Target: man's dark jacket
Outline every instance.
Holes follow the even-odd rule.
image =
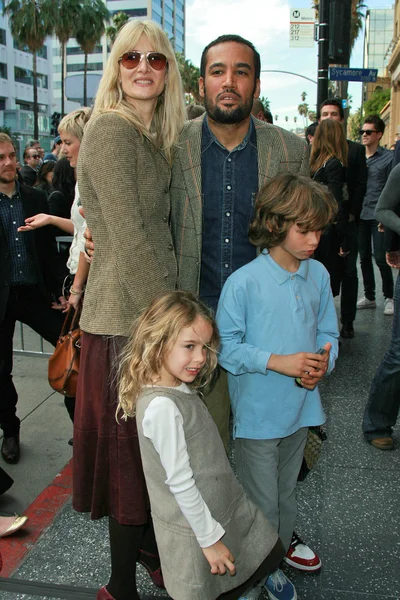
[[[39,288],[50,306],[52,295],[57,298],[61,295],[63,278],[59,257],[57,253],[54,235],[52,227],[47,226],[27,232],[20,232],[26,239],[28,253],[32,257]],[[0,323],[4,316],[10,288],[10,277],[11,263],[6,235],[0,220]],[[24,218],[30,217],[39,213],[48,213],[46,197],[43,192],[20,184],[20,195],[23,204]]]
[[[346,178],[349,197],[349,211],[358,220],[361,212],[363,200],[366,192],[368,173],[367,169],[365,149],[363,145],[359,143],[348,140],[348,161],[347,174]]]

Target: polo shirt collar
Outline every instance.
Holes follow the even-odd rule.
[[[272,258],[267,250],[263,250],[259,257],[272,278],[280,285],[284,283],[289,279],[294,276],[299,276],[306,280],[307,280],[309,267],[308,260],[300,261],[299,269],[296,272],[292,273],[283,268]]]

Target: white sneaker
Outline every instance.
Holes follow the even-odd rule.
[[[376,308],[376,301],[374,300],[370,300],[365,297],[362,297],[357,303],[357,309],[361,309]]]
[[[392,298],[386,298],[384,304],[384,315],[388,315],[390,316],[394,315],[394,302]]]

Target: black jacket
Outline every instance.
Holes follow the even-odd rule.
[[[50,303],[53,295],[56,299],[61,295],[63,279],[60,267],[60,259],[57,252],[54,236],[51,227],[43,227],[32,231],[22,233],[26,240],[28,253],[32,257],[39,288],[43,295]],[[10,274],[11,264],[6,234],[0,221],[0,322],[3,318],[10,290]],[[20,195],[23,203],[24,219],[39,213],[49,213],[45,194],[33,188],[20,184]]]
[[[366,160],[365,149],[363,145],[359,143],[348,140],[348,149],[347,186],[349,198],[349,212],[358,220],[361,212],[363,200],[366,192],[368,174]]]

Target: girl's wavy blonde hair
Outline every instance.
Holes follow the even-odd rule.
[[[213,332],[212,337],[207,347],[207,358],[204,366],[190,387],[197,389],[205,387],[210,380],[217,365],[217,352],[219,345],[219,333],[213,317],[209,309],[191,292],[179,291],[173,291],[160,294],[152,301],[150,305],[134,323],[131,334],[123,352],[118,370],[118,379],[119,401],[116,413],[117,419],[122,410],[123,418],[135,415],[137,400],[142,388],[146,385],[153,384],[157,386],[157,379],[166,356],[175,343],[179,334],[183,328],[190,327],[199,316],[212,326]]]
[[[145,136],[154,141],[149,132],[145,127],[139,115],[131,104],[125,100],[120,80],[120,68],[119,59],[126,52],[134,50],[141,36],[146,35],[154,51],[162,53],[167,57],[168,63],[167,69],[168,75],[164,91],[158,98],[153,120],[156,134],[155,144],[157,148],[161,148],[172,163],[173,147],[177,140],[185,120],[184,97],[180,74],[174,52],[166,34],[157,24],[151,21],[143,21],[131,20],[120,31],[114,43],[103,74],[96,97],[94,107],[94,114],[113,111],[129,121]]]
[[[327,162],[331,158],[337,158],[346,168],[348,159],[348,146],[343,127],[338,121],[331,119],[323,119],[319,124],[316,130],[312,143],[310,159],[310,168],[312,175]]]
[[[68,134],[73,135],[78,138],[81,143],[82,141],[85,127],[92,113],[92,109],[88,107],[82,107],[67,114],[60,122],[58,128],[58,132],[62,131]]]

